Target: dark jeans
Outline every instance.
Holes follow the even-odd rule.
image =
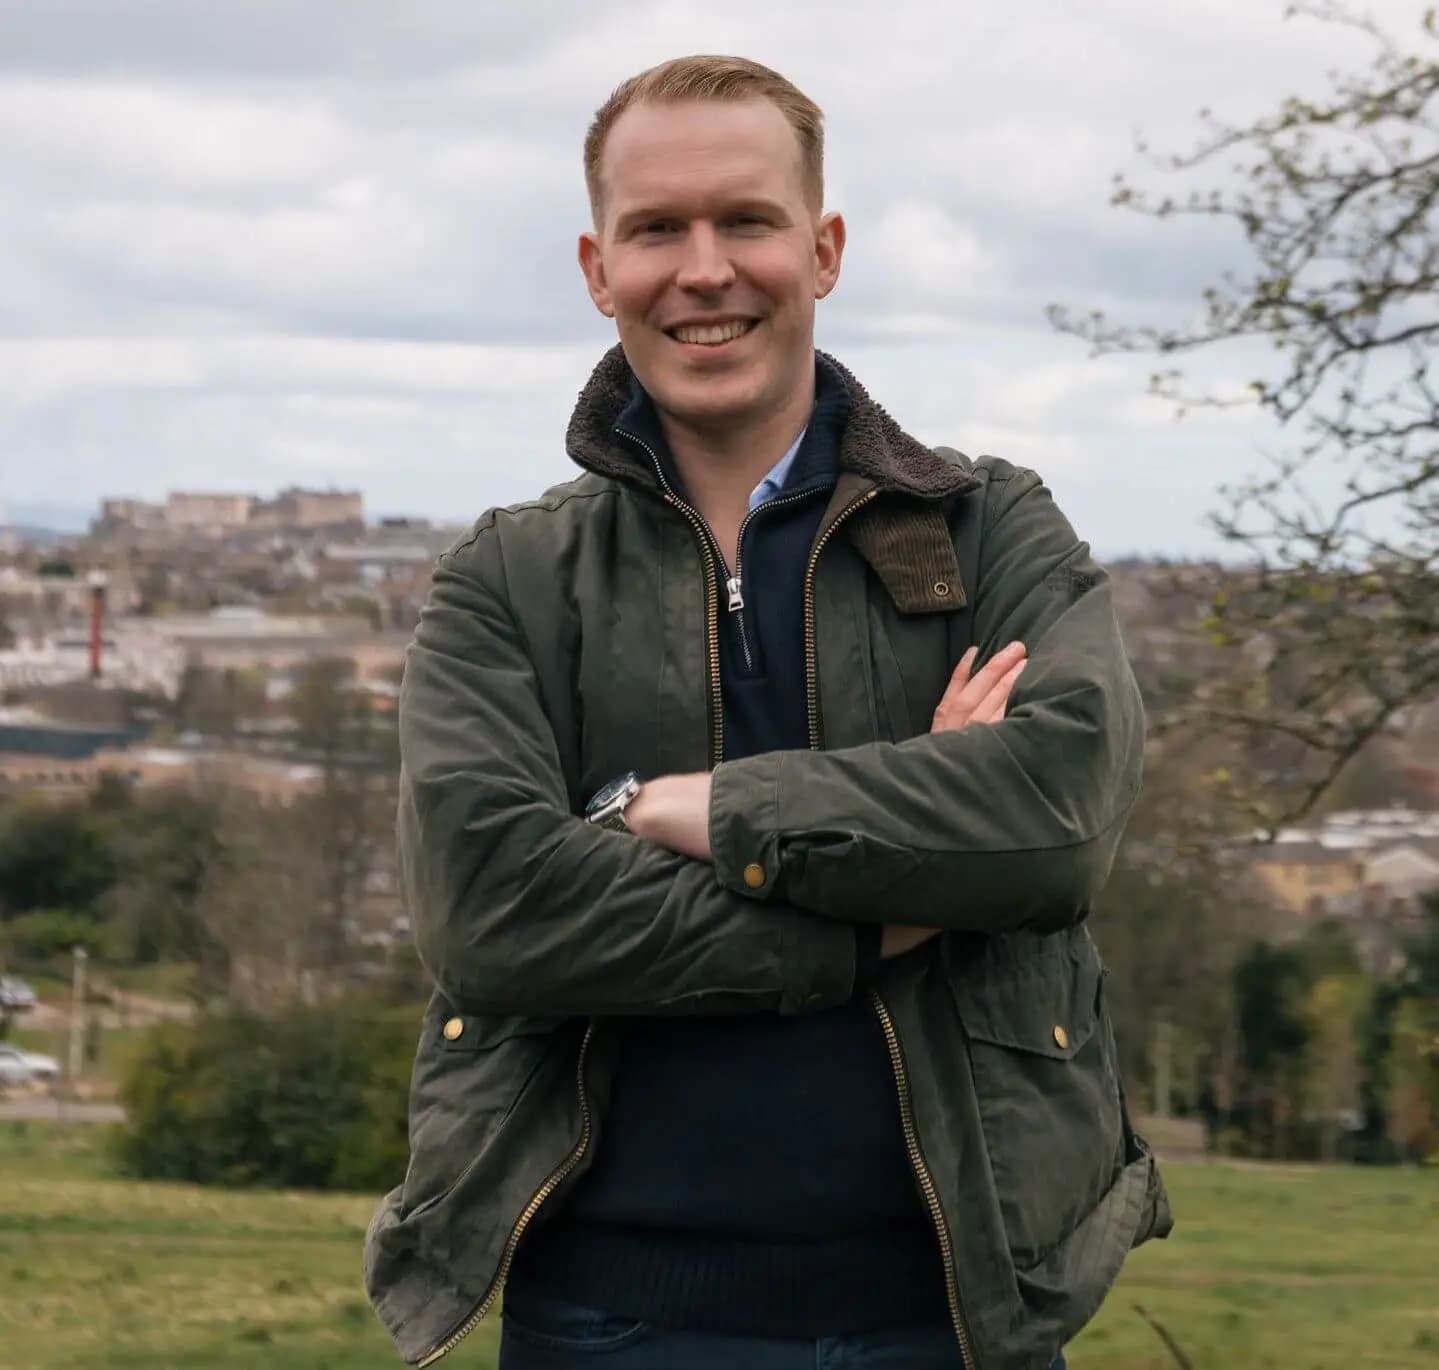
[[[949,1321],[859,1335],[812,1340],[759,1338],[695,1333],[656,1327],[634,1319],[593,1310],[523,1288],[506,1295],[498,1370],[570,1370],[602,1366],[606,1370],[963,1370],[963,1360]],[[1050,1370],[1066,1370],[1062,1354]]]

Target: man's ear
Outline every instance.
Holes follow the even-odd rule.
[[[591,231],[580,234],[578,242],[578,261],[585,278],[587,290],[597,309],[606,317],[614,318],[615,311],[611,295],[607,285],[601,246],[597,235]]]
[[[844,220],[838,212],[831,212],[822,216],[816,225],[815,236],[816,260],[816,276],[815,299],[823,299],[831,292],[838,280],[847,232]]]

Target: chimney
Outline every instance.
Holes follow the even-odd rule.
[[[89,653],[89,673],[92,680],[100,680],[102,664],[102,628],[106,589],[108,578],[103,571],[95,570],[90,572],[88,579],[91,595]]]

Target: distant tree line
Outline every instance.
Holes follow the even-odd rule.
[[[348,662],[318,661],[299,674],[290,703],[304,759],[319,768],[315,789],[280,805],[215,780],[184,788],[136,788],[120,777],[107,774],[91,792],[70,799],[18,794],[0,800],[0,964],[21,972],[66,974],[70,950],[82,945],[102,967],[183,961],[195,967],[194,991],[201,1000],[234,997],[254,1006],[313,996],[316,985],[344,974],[355,950],[356,916],[372,874],[385,863],[393,843],[395,752],[393,718],[376,717],[364,695],[348,688],[352,668]]]

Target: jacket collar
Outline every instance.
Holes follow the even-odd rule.
[[[848,395],[848,413],[839,442],[839,461],[842,471],[850,472],[884,490],[927,499],[938,499],[975,489],[980,483],[967,464],[957,464],[909,436],[869,395],[849,371],[827,353],[816,354],[835,373]],[[632,399],[634,375],[618,344],[604,355],[579,397],[567,431],[566,445],[571,458],[583,467],[600,475],[658,490],[658,482],[652,464],[615,433],[615,424]]]

